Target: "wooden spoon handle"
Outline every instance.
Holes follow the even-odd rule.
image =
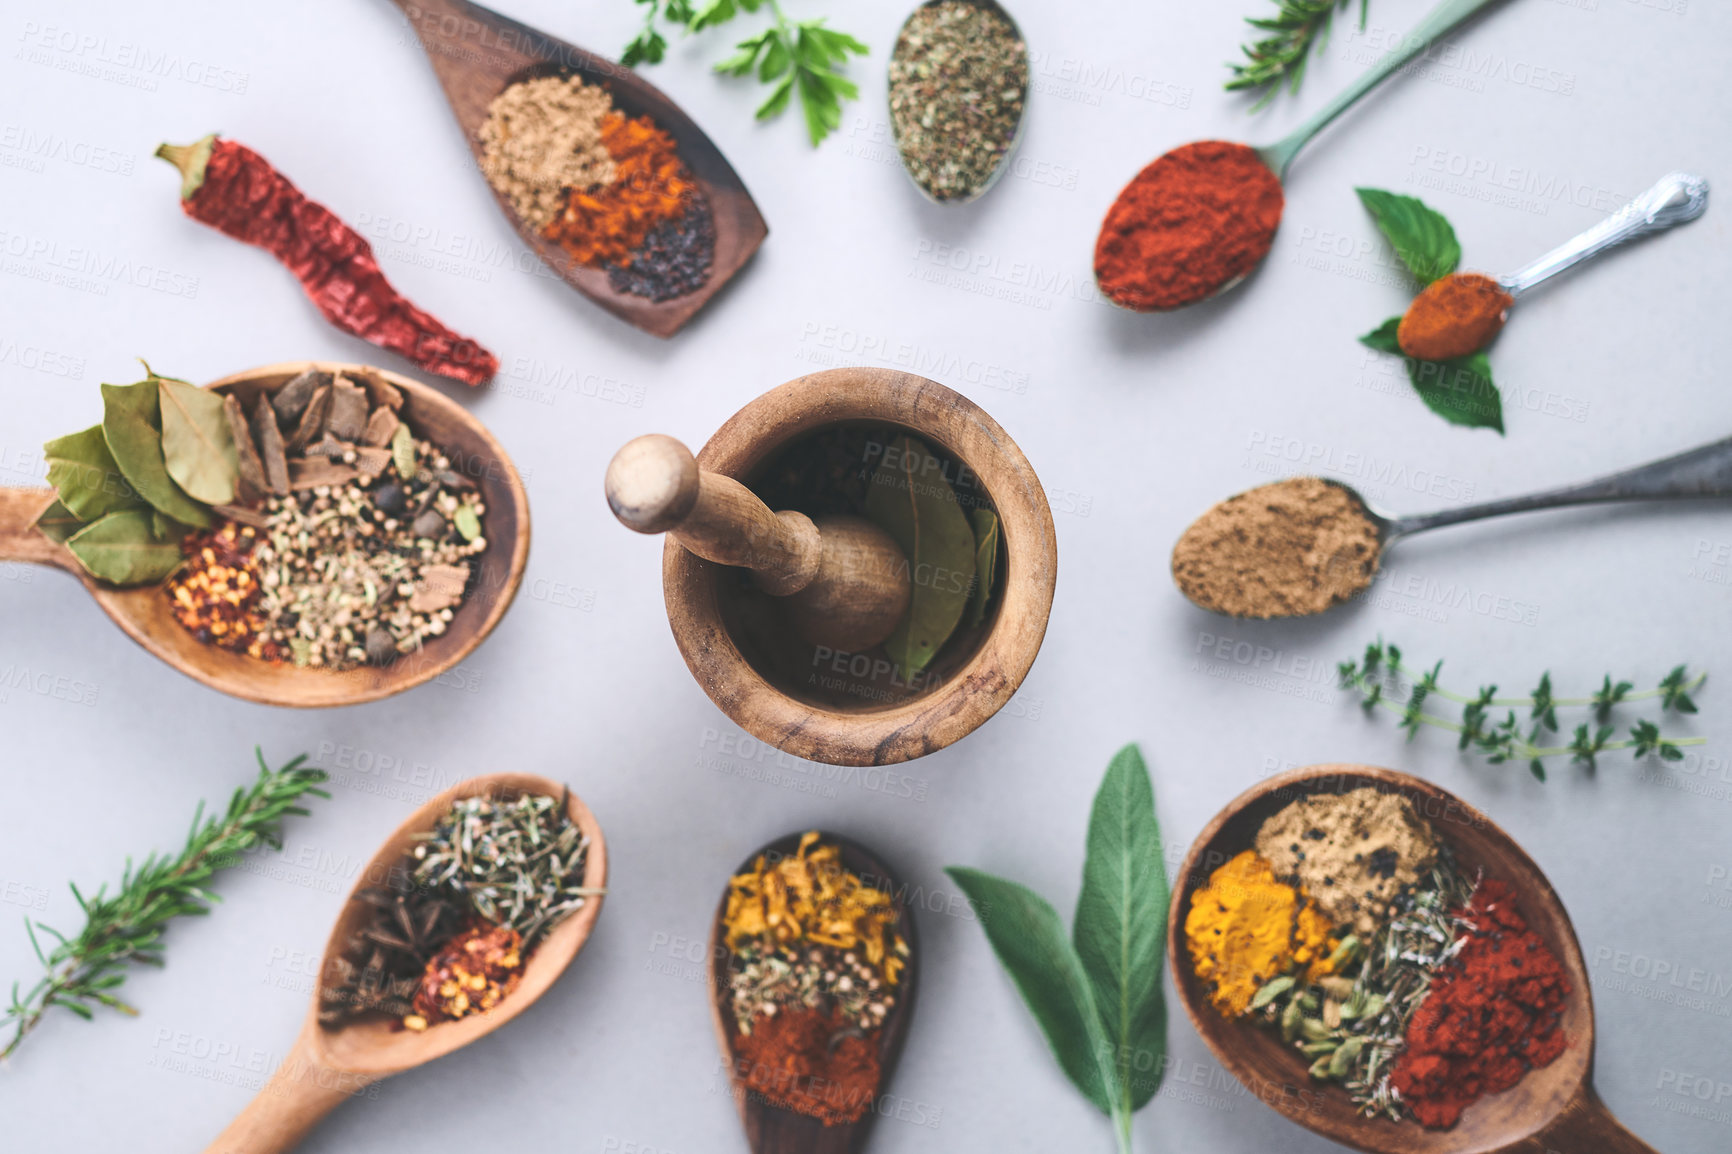
[[[373,1082],[371,1077],[332,1070],[311,1059],[312,1050],[299,1040],[273,1076],[228,1127],[206,1148],[205,1154],[282,1154],[295,1148],[332,1109]]]
[[[1511,1153],[1528,1154],[1659,1154],[1656,1150],[1625,1129],[1600,1099],[1591,1085],[1587,1085],[1549,1126],[1531,1138],[1507,1148]]]
[[[0,487],[0,562],[24,562],[53,565],[75,573],[81,571],[77,561],[65,547],[50,540],[34,527],[34,522],[54,498],[53,490],[43,488]]]
[[[652,433],[633,440],[616,453],[607,470],[606,491],[610,507],[623,525],[646,534],[669,532],[691,553],[717,563],[753,569],[758,585],[773,595],[786,596],[804,589],[817,574],[822,553],[819,531],[810,519],[797,511],[773,512],[741,482],[700,468],[688,448],[672,437]]]

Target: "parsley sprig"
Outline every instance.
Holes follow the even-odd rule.
[[[1271,17],[1247,17],[1245,22],[1266,35],[1241,47],[1247,60],[1228,64],[1232,75],[1224,87],[1229,91],[1263,88],[1267,89],[1252,107],[1255,112],[1270,103],[1285,84],[1289,93],[1297,92],[1302,82],[1312,50],[1320,52],[1326,47],[1335,11],[1348,6],[1352,0],[1278,0],[1278,13]],[[1369,0],[1360,0],[1359,25],[1365,27]]]
[[[68,937],[42,923],[26,919],[26,929],[44,974],[26,994],[15,982],[0,1027],[13,1026],[12,1040],[0,1052],[0,1059],[8,1058],[37,1026],[49,1008],[59,1006],[89,1021],[96,1006],[106,1006],[133,1017],[138,1011],[116,995],[129,963],[163,966],[162,934],[168,922],[181,915],[205,915],[220,897],[205,887],[214,872],[237,864],[240,854],[260,844],[281,849],[281,819],[308,812],[296,803],[306,795],[330,796],[316,786],[327,778],[322,770],[302,767],[303,755],[273,772],[258,753],[260,774],[250,788],[237,789],[225,814],[205,819],[203,802],[197,807],[185,847],[177,856],[151,854],[135,867],[129,858],[117,891],[109,897],[106,885],[87,898],[74,883],[71,890],[86,918],[76,937]],[[37,931],[54,938],[58,944],[45,952]]]
[[[695,34],[733,20],[742,10],[749,13],[768,12],[773,22],[761,32],[737,43],[735,53],[715,65],[716,72],[735,77],[756,76],[760,83],[771,86],[770,94],[754,113],[759,121],[775,118],[798,96],[811,142],[815,146],[840,125],[842,101],[857,99],[858,87],[842,73],[850,55],[867,55],[869,47],[850,35],[827,28],[824,19],[790,20],[776,0],[633,0],[645,9],[643,26],[621,55],[626,66],[663,61],[668,43],[657,26],[657,19]]]
[[[1547,671],[1528,697],[1497,697],[1497,685],[1482,685],[1473,697],[1453,692],[1440,686],[1441,660],[1427,670],[1416,670],[1403,663],[1401,648],[1377,638],[1358,661],[1343,661],[1337,666],[1342,688],[1357,690],[1367,714],[1380,707],[1396,712],[1410,741],[1426,725],[1458,734],[1458,749],[1474,748],[1494,764],[1524,760],[1537,780],[1546,780],[1543,758],[1568,754],[1572,763],[1594,770],[1599,753],[1629,748],[1637,761],[1651,755],[1674,762],[1684,758],[1682,747],[1705,744],[1705,737],[1665,737],[1652,719],[1633,723],[1627,739],[1616,739],[1616,727],[1610,722],[1615,707],[1628,703],[1658,698],[1663,711],[1692,715],[1698,710],[1690,694],[1706,681],[1706,672],[1692,676],[1683,664],[1674,668],[1652,689],[1636,690],[1632,682],[1605,678],[1600,689],[1585,698],[1557,698]],[[1578,724],[1566,745],[1541,745],[1546,733],[1559,734],[1558,708],[1587,707],[1593,711],[1593,722]],[[1458,722],[1425,711],[1425,705],[1433,696],[1462,706],[1462,719]],[[1508,710],[1502,720],[1495,719],[1494,710]],[[1527,716],[1518,721],[1518,710]]]

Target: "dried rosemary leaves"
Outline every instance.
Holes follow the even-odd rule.
[[[417,1030],[491,1009],[515,990],[528,957],[546,932],[600,891],[582,886],[589,840],[569,817],[566,797],[523,795],[506,799],[478,797],[459,799],[390,874],[386,886],[361,889],[355,898],[372,909],[336,964],[335,983],[321,991],[320,1021],[333,1029],[357,1018],[381,1015],[399,1019],[405,1029]]]
[[[1028,49],[1010,20],[997,7],[960,0],[946,0],[918,7],[901,29],[889,66],[889,99],[893,133],[906,169],[919,187],[938,201],[968,200],[988,188],[1017,138],[1029,85]]]

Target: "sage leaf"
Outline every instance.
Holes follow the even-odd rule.
[[[154,378],[129,385],[103,384],[104,414],[102,429],[107,445],[125,478],[146,502],[178,522],[204,528],[213,524],[208,509],[191,498],[176,484],[167,471],[162,445],[159,391]]]
[[[1167,1014],[1161,982],[1169,893],[1151,781],[1138,747],[1130,743],[1113,756],[1095,798],[1088,832],[1083,881],[1073,928],[1074,946],[1092,986],[1093,1000],[1117,1065],[1118,1109],[1128,1115],[1145,1105],[1158,1089],[1166,1067]]]
[[[390,445],[396,470],[401,478],[405,481],[413,480],[417,471],[417,461],[413,438],[405,424],[399,424],[391,440]]]
[[[1504,433],[1501,396],[1492,379],[1488,355],[1482,350],[1466,357],[1443,361],[1423,361],[1407,357],[1400,347],[1395,334],[1402,318],[1394,317],[1358,339],[1361,343],[1376,350],[1403,357],[1412,386],[1427,406],[1450,423],[1466,427],[1485,427]]]
[[[1018,883],[966,867],[947,867],[946,872],[971,901],[996,956],[1014,982],[1065,1074],[1083,1095],[1105,1113],[1114,1114],[1119,1096],[1105,1036],[1083,964],[1068,941],[1058,915],[1043,898]]]
[[[967,623],[970,628],[977,626],[982,622],[993,590],[992,586],[996,571],[1000,534],[999,519],[993,511],[983,508],[975,508],[970,514],[975,540],[975,579],[970,596]]]
[[[208,505],[226,505],[234,502],[239,470],[237,451],[221,395],[189,384],[164,378],[158,380],[163,452],[168,474],[188,495]]]
[[[926,667],[955,630],[967,605],[975,571],[975,536],[938,461],[919,440],[901,434],[886,449],[885,458],[874,473],[865,503],[866,515],[898,541],[910,570],[912,596],[909,610],[884,645],[887,654],[907,679]]]
[[[117,585],[133,585],[153,583],[162,580],[180,566],[182,557],[178,541],[161,537],[156,533],[152,512],[133,509],[108,514],[67,539],[67,546],[93,576]]]
[[[1370,188],[1356,188],[1358,196],[1401,261],[1423,286],[1454,271],[1460,263],[1461,249],[1452,227],[1446,218],[1415,198]]]
[[[52,503],[40,514],[35,523],[38,530],[50,540],[56,543],[63,543],[84,525],[83,521],[71,513],[62,501],[57,500]]]
[[[47,442],[44,447],[48,481],[57,491],[60,503],[74,516],[83,521],[93,521],[111,512],[139,506],[142,502],[123,476],[106,443],[100,425]]]

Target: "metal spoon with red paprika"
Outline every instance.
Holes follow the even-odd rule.
[[[1411,302],[1398,327],[1397,338],[1403,352],[1416,359],[1438,361],[1471,355],[1490,342],[1504,326],[1510,306],[1523,294],[1559,273],[1626,241],[1665,230],[1700,217],[1707,209],[1709,186],[1704,177],[1675,171],[1661,178],[1654,186],[1604,220],[1515,272],[1496,279],[1481,273],[1452,273],[1431,283]]]
[[[1095,276],[1102,293],[1116,305],[1142,312],[1171,310],[1218,296],[1241,283],[1268,253],[1285,205],[1281,183],[1293,158],[1306,143],[1383,80],[1428,50],[1436,40],[1498,0],[1444,0],[1398,46],[1298,129],[1276,143],[1258,148],[1228,141],[1198,141],[1169,151],[1145,167],[1120,193],[1102,223],[1095,252]]]

